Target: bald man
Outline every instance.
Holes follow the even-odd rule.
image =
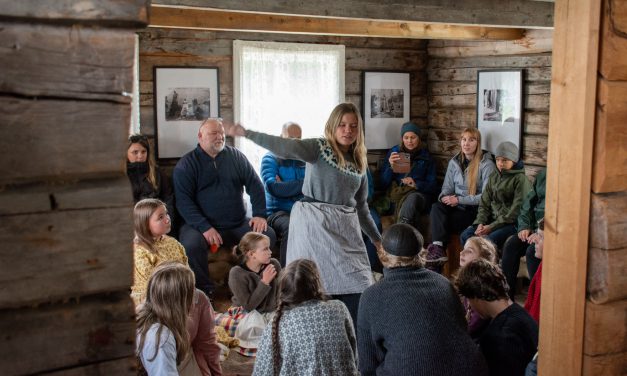
[[[250,231],[259,232],[269,236],[272,247],[276,239],[274,231],[268,227],[265,217],[266,205],[263,184],[244,154],[235,148],[225,145],[225,134],[221,119],[210,118],[203,122],[199,130],[197,147],[182,157],[176,165],[173,175],[176,206],[185,223],[181,229],[179,239],[187,253],[189,264],[196,276],[196,286],[211,297],[215,286],[209,277],[208,266],[208,252],[210,245],[216,247],[224,244],[229,247],[238,244],[242,236]],[[246,207],[243,199],[244,187],[250,197],[252,206],[252,218],[246,218]]]
[[[296,160],[286,159],[279,158],[272,153],[267,153],[262,159],[260,172],[266,191],[265,195],[266,199],[268,225],[272,227],[280,240],[280,262],[282,267],[285,267],[287,245],[288,241],[288,234],[291,210],[294,203],[303,197],[302,189],[305,173],[305,162]],[[283,125],[281,137],[286,138],[293,138],[300,139],[302,135],[301,127],[297,124],[292,122],[288,122]]]

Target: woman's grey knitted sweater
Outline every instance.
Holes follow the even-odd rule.
[[[246,138],[269,150],[280,158],[301,160],[307,163],[303,185],[303,194],[318,201],[356,208],[361,228],[372,241],[380,241],[381,237],[370,215],[367,203],[368,187],[366,174],[360,172],[355,168],[353,163],[349,163],[346,167],[340,167],[329,144],[324,138],[316,139],[287,139],[258,132],[246,130]],[[345,153],[344,158],[349,162],[354,162],[352,155]]]

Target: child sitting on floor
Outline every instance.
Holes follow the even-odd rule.
[[[507,282],[499,266],[482,259],[472,261],[460,269],[455,284],[460,294],[467,298],[472,308],[483,318],[491,320],[479,338],[478,342],[488,364],[491,375],[509,375],[520,376],[524,375],[526,367],[533,357],[536,351],[538,343],[538,325],[524,309],[509,299]]]
[[[472,237],[466,241],[463,249],[460,254],[460,267],[463,267],[472,261],[478,259],[483,259],[495,265],[497,261],[497,252],[494,244],[485,238],[477,237]],[[468,322],[468,332],[473,339],[477,338],[485,328],[489,321],[480,317],[478,313],[471,307],[468,299],[463,296],[462,302],[465,309],[467,322]]]
[[[233,250],[240,259],[239,265],[234,266],[230,271],[228,285],[233,294],[232,301],[232,306],[225,314],[219,315],[216,319],[216,324],[224,327],[230,335],[239,340],[240,346],[237,351],[243,355],[254,357],[261,334],[271,315],[276,310],[278,290],[277,276],[281,269],[279,261],[271,258],[270,241],[268,237],[262,234],[254,232],[248,232],[241,240],[237,247]]]
[[[175,262],[168,262],[159,266],[150,277],[146,291],[146,299],[139,307],[137,315],[137,355],[148,375],[168,375],[191,374],[200,374],[191,345],[190,336],[187,329],[188,318],[194,299],[194,275],[190,268]]]
[[[143,302],[148,281],[155,267],[166,261],[176,261],[188,266],[188,260],[183,247],[177,240],[167,235],[171,228],[171,221],[164,202],[157,199],[143,199],[134,206],[134,283],[131,289],[131,295],[136,306]]]

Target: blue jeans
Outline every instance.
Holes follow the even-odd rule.
[[[506,240],[512,235],[517,234],[516,227],[512,224],[508,224],[490,232],[486,237],[491,241],[492,241],[499,250],[501,250]],[[474,236],[474,234],[478,225],[472,225],[465,229],[460,236],[462,247],[463,247],[468,239]]]
[[[213,282],[210,278],[208,268],[208,254],[209,246],[202,233],[186,224],[181,227],[179,240],[185,249],[188,259],[188,263],[195,275],[196,287],[201,290],[211,298],[215,287]],[[249,219],[248,218],[238,227],[230,229],[217,229],[223,240],[224,246],[231,247],[238,244],[241,238],[248,232],[253,231],[248,224]],[[273,247],[276,240],[276,236],[274,230],[269,226],[264,234],[270,238],[270,247]]]

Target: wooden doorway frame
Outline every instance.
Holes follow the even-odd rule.
[[[544,256],[541,307],[539,355],[539,375],[581,375],[582,369],[589,228],[596,95],[601,1],[556,0],[553,46],[551,96],[549,122],[547,192],[545,216],[545,247],[548,251]]]

